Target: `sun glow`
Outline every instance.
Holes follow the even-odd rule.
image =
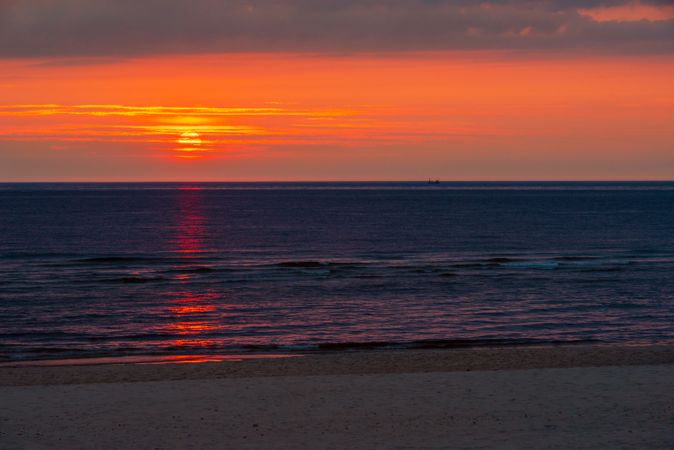
[[[180,158],[189,159],[201,158],[203,155],[200,153],[207,150],[201,146],[203,142],[199,133],[194,131],[186,131],[181,133],[177,140],[178,147],[175,149],[182,154],[176,155]]]
[[[203,143],[200,136],[198,132],[188,131],[190,132],[185,132],[181,134],[177,142],[182,145],[195,146],[199,146]]]
[[[229,155],[251,149],[276,145],[313,145],[318,142],[333,141],[349,141],[364,135],[364,126],[369,130],[369,139],[373,139],[373,124],[356,109],[327,109],[316,108],[270,107],[142,106],[99,104],[66,105],[54,104],[16,104],[12,105],[0,105],[0,117],[13,119],[9,125],[0,124],[0,140],[25,141],[49,140],[62,143],[88,142],[141,144],[149,151],[157,151],[161,154],[185,160],[190,160]]]
[[[674,63],[658,55],[579,57],[570,54],[509,56],[503,53],[474,52],[329,57],[284,55],[173,56],[131,59],[117,64],[68,66],[36,66],[38,60],[0,62],[0,177],[4,180],[43,179],[151,180],[388,179],[427,178],[432,172],[445,179],[507,178],[522,179],[534,176],[548,178],[672,178],[672,111]]]

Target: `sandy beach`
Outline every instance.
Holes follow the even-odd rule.
[[[584,448],[593,449],[634,448],[665,449],[674,446],[674,346],[617,347],[581,346],[573,347],[392,351],[369,351],[315,355],[292,358],[194,364],[115,364],[53,367],[4,367],[0,369],[0,449],[222,448],[359,449],[384,448]]]

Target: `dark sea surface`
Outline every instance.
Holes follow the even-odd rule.
[[[0,184],[0,360],[110,356],[290,352],[389,347],[540,344],[561,342],[638,343],[674,342],[674,183],[445,183],[430,185],[423,183],[234,183],[112,184]]]

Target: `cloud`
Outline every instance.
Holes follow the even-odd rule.
[[[56,57],[71,58],[124,57],[153,54],[232,52],[299,52],[322,53],[385,52],[455,50],[551,50],[638,54],[647,53],[674,53],[674,20],[662,16],[663,20],[598,20],[590,12],[619,8],[636,1],[586,0],[494,0],[486,2],[463,0],[103,0],[2,0],[0,4],[0,57]],[[638,3],[655,12],[670,7],[671,0],[643,0]]]
[[[420,133],[413,131],[392,131],[389,124],[366,115],[368,111],[351,109],[314,109],[270,107],[227,107],[138,105],[80,105],[37,104],[33,105],[0,105],[0,142],[46,141],[60,145],[76,143],[113,143],[142,144],[165,155],[192,159],[220,153],[231,153],[232,147],[243,148],[274,147],[284,145],[304,146],[331,143],[345,145],[352,143],[399,142],[406,138],[417,143],[441,136],[472,132],[472,129],[447,129],[440,133]]]
[[[651,21],[661,21],[674,19],[674,3],[665,5],[659,4],[650,4],[644,3],[639,0],[633,0],[626,4],[614,5],[604,5],[597,7],[585,9],[581,8],[577,9],[579,13],[590,17],[595,21],[604,22],[621,22],[640,21],[644,20]]]

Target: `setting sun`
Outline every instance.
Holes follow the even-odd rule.
[[[185,132],[181,134],[177,142],[183,145],[190,145],[197,146],[201,145],[202,141],[200,136],[198,132],[188,131],[190,132]]]
[[[201,147],[202,141],[199,133],[192,131],[187,131],[182,133],[181,133],[177,141],[179,145],[175,150],[181,153],[176,157],[184,159],[190,159],[201,158],[202,155],[193,153],[196,152],[201,152],[205,150]]]

